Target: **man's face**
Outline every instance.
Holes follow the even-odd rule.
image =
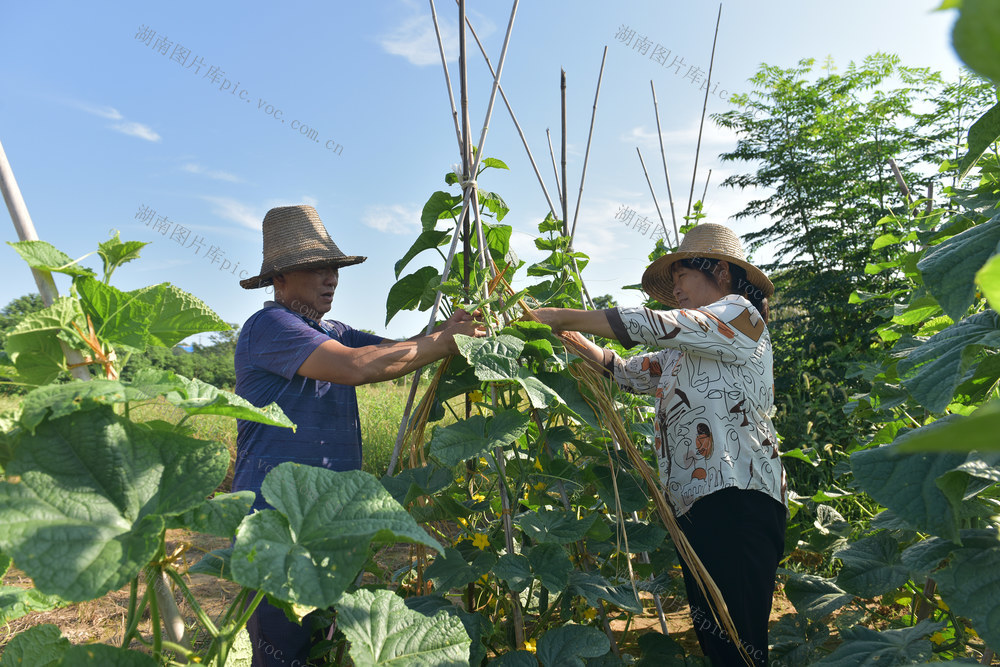
[[[276,296],[276,300],[292,310],[316,320],[330,310],[335,291],[339,281],[339,271],[336,267],[291,271],[274,278]]]

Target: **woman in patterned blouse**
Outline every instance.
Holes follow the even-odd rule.
[[[689,231],[677,252],[658,258],[642,275],[645,292],[674,309],[620,308],[596,311],[544,308],[533,311],[539,320],[559,331],[589,333],[618,340],[625,348],[641,344],[652,351],[625,359],[569,332],[584,348],[583,354],[603,366],[625,391],[655,394],[655,443],[662,486],[685,534],[722,593],[744,647],[756,664],[767,665],[767,628],[777,565],[782,555],[787,508],[787,488],[773,423],[773,359],[767,322],[772,283],[761,271],[747,261],[737,236],[724,225],[702,224]],[[717,624],[707,602],[681,558],[693,622],[702,647],[715,666],[745,664],[737,648]]]

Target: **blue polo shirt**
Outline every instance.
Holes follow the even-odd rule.
[[[266,474],[281,462],[290,461],[340,471],[360,469],[362,464],[362,443],[355,387],[306,378],[295,373],[303,362],[321,343],[331,338],[348,347],[356,348],[382,343],[382,337],[356,330],[340,322],[327,320],[318,323],[269,300],[264,308],[250,317],[241,330],[235,351],[236,393],[259,408],[275,401],[296,426],[296,430],[237,419],[237,454],[232,491],[253,490],[257,495],[253,510],[269,508],[260,493],[261,484]]]

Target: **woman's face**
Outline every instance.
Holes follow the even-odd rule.
[[[698,308],[712,303],[722,298],[726,293],[705,273],[695,268],[690,268],[682,265],[678,262],[671,267],[674,284],[673,293],[681,308]],[[729,270],[728,262],[720,261],[715,268],[716,275],[727,277]]]

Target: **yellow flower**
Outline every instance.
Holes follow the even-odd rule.
[[[584,618],[589,621],[591,621],[595,619],[597,615],[597,610],[593,608],[587,608],[583,613]]]
[[[536,653],[536,643],[534,639],[525,640],[524,649],[532,653]]]
[[[466,527],[469,525],[466,519],[462,517],[458,517],[457,520],[458,523],[463,526]]]
[[[538,470],[539,471],[543,471],[543,469],[540,460],[536,458],[535,462],[534,463],[534,468]]]
[[[939,631],[931,635],[930,639],[934,644],[939,645],[943,644],[947,639],[943,632]]]
[[[473,538],[473,544],[481,550],[485,550],[489,545],[489,540],[486,534],[481,533],[477,533]]]
[[[473,500],[477,502],[481,502],[485,500],[485,496],[483,494],[477,493],[472,496]]]
[[[488,584],[488,574],[484,574],[479,578],[479,582],[485,585]]]
[[[479,402],[483,400],[483,392],[476,390],[469,393],[469,397],[472,402]]]
[[[547,487],[546,483],[542,482],[538,482],[540,483],[536,483],[533,487],[535,490],[540,492],[545,490]]]

